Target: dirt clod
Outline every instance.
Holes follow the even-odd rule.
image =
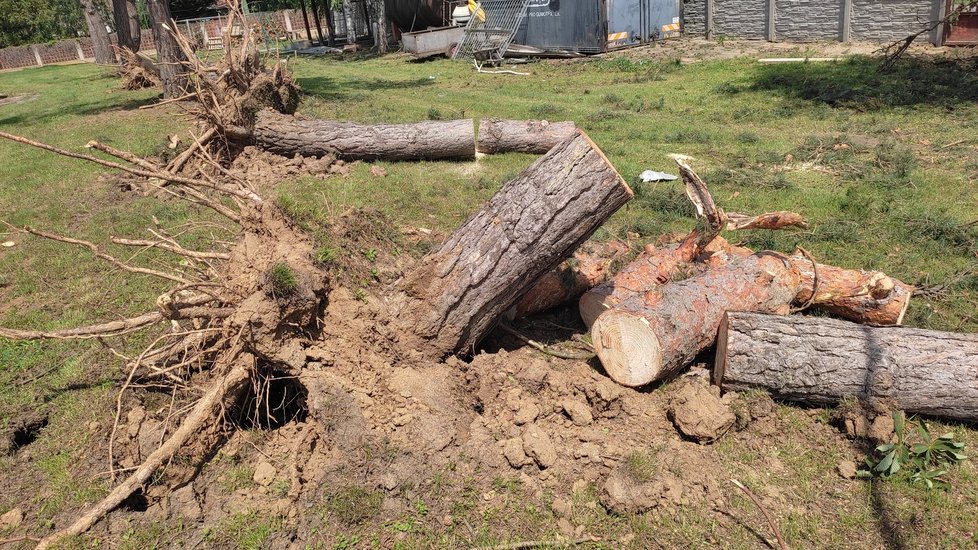
[[[894,422],[891,415],[887,414],[878,414],[873,420],[868,430],[867,435],[869,439],[879,443],[887,443],[893,438],[894,432]]]
[[[571,398],[563,400],[562,407],[564,411],[572,420],[577,426],[585,426],[591,424],[593,421],[593,416],[589,407],[585,404],[577,400]]]
[[[670,401],[668,413],[670,418],[682,434],[698,442],[708,443],[717,440],[732,426],[736,419],[730,408],[705,383],[695,379],[685,379],[680,381]]]
[[[277,469],[268,462],[262,461],[256,467],[253,476],[253,481],[262,486],[269,486],[274,480],[277,473]]]
[[[15,529],[20,526],[24,519],[24,512],[19,508],[15,507],[0,516],[0,531],[8,529]]]
[[[524,452],[536,462],[540,467],[545,469],[554,465],[557,460],[557,452],[552,439],[549,435],[536,424],[532,424],[527,427],[522,437]]]
[[[857,471],[857,466],[855,462],[851,460],[841,460],[837,466],[837,470],[840,476],[846,479],[855,479]]]

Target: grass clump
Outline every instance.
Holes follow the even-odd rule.
[[[359,486],[346,486],[328,495],[324,504],[323,517],[331,516],[346,525],[353,526],[361,524],[376,516],[380,510],[383,499],[383,495],[378,491],[372,491]]]
[[[655,457],[648,453],[639,451],[630,452],[626,457],[626,464],[629,474],[635,479],[642,482],[648,482],[652,480],[655,473]]]
[[[273,296],[284,297],[294,294],[299,289],[299,284],[297,276],[293,268],[284,262],[280,262],[273,265],[267,272],[267,277]]]

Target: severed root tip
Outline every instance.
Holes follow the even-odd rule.
[[[661,344],[645,319],[637,314],[622,310],[611,309],[599,315],[592,326],[592,342],[596,353],[610,378],[622,385],[632,387],[642,386],[655,380],[662,370]]]

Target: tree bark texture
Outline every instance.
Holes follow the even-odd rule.
[[[720,236],[712,240],[701,253],[697,244],[698,232],[692,232],[681,243],[659,246],[647,245],[641,254],[617,273],[613,279],[600,284],[583,294],[579,302],[579,312],[586,326],[590,328],[601,313],[616,306],[628,297],[649,292],[674,280],[681,280],[704,272],[708,269],[723,266],[732,259],[747,257],[753,253],[747,248],[733,246]]]
[[[81,4],[89,31],[89,35],[92,41],[95,59],[96,64],[115,64],[117,60],[110,39],[103,17],[96,4],[96,0],[81,0]]]
[[[591,328],[595,350],[609,376],[618,383],[628,386],[640,386],[675,375],[715,341],[717,329],[727,310],[743,310],[786,314],[796,295],[801,276],[787,257],[771,252],[762,252],[645,293],[628,296],[615,307],[599,315]]]
[[[185,58],[171,31],[164,27],[164,25],[170,29],[175,29],[167,0],[147,0],[146,5],[149,12],[154,40],[156,44],[159,72],[163,87],[164,98],[175,98],[184,95],[187,83],[182,64]]]
[[[372,0],[371,5],[371,12],[374,17],[374,21],[376,24],[376,33],[374,37],[374,45],[378,53],[383,54],[388,52],[390,48],[388,40],[389,28],[385,0]]]
[[[821,264],[816,264],[796,253],[792,259],[802,276],[802,283],[795,305],[810,303],[817,309],[851,321],[882,326],[901,324],[913,292],[913,287],[877,271],[852,270]],[[818,289],[812,297],[812,290],[816,284]]]
[[[480,119],[477,151],[486,154],[495,154],[507,152],[517,152],[542,154],[575,134],[577,126],[572,122],[559,122],[507,120],[492,118]]]
[[[406,277],[400,286],[412,303],[400,317],[406,328],[420,340],[418,346],[432,356],[471,353],[478,342],[538,279],[568,257],[609,217],[634,195],[598,147],[580,130],[575,136],[560,144],[504,185],[482,208],[453,233],[441,247],[423,259],[420,266]]]
[[[515,319],[545,311],[580,298],[582,294],[607,279],[612,265],[629,255],[629,246],[621,241],[613,241],[598,243],[588,241],[574,252],[573,256],[539,279],[508,313],[507,317]]]
[[[321,157],[330,153],[347,160],[402,160],[475,158],[475,142],[474,123],[472,119],[449,121],[428,121],[406,124],[363,124],[312,119],[283,114],[267,109],[257,113],[253,134],[254,140],[259,147],[274,153],[290,157],[296,155]]]
[[[847,320],[881,326],[901,324],[913,292],[913,287],[877,271],[852,270],[816,263],[801,254],[794,254],[789,259],[801,276],[797,294],[792,303],[795,307],[811,307]],[[714,238],[701,253],[695,246],[696,232],[687,236],[681,244],[655,248],[650,246],[635,260],[626,266],[611,280],[596,286],[582,296],[579,305],[580,315],[589,328],[601,313],[638,294],[646,293],[673,280],[715,269],[753,253],[748,248],[730,245],[723,237]],[[813,297],[812,291],[816,284],[819,288]]]
[[[910,412],[970,422],[978,422],[978,335],[952,333],[901,327],[872,327],[826,318],[798,316],[781,317],[730,311],[720,329],[713,380],[727,390],[765,388],[777,398],[819,405],[831,405],[850,397]]]
[[[138,13],[134,0],[112,0],[112,4],[113,18],[116,31],[118,47],[126,49],[136,53],[139,50],[141,39],[138,21]]]

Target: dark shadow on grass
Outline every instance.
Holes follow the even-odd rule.
[[[120,101],[115,98],[110,97],[106,99],[81,103],[56,105],[46,109],[34,109],[16,115],[0,118],[0,127],[8,125],[25,125],[44,124],[58,118],[66,118],[74,116],[87,116],[116,111],[131,111],[158,101],[159,97],[139,98],[131,98]]]
[[[942,106],[950,109],[960,104],[978,101],[978,57],[957,60],[922,57],[910,57],[902,60],[889,72],[881,72],[878,58],[856,56],[839,62],[821,63],[794,63],[761,65],[755,69],[747,90],[780,92],[787,98],[805,100],[860,111],[873,111],[891,107],[926,105]]]
[[[307,94],[325,99],[341,100],[350,97],[352,91],[379,90],[404,90],[414,88],[420,88],[432,85],[434,81],[426,77],[406,80],[392,80],[380,78],[374,79],[361,79],[345,80],[340,82],[333,78],[326,76],[316,76],[314,77],[306,77],[297,79],[303,91]]]

